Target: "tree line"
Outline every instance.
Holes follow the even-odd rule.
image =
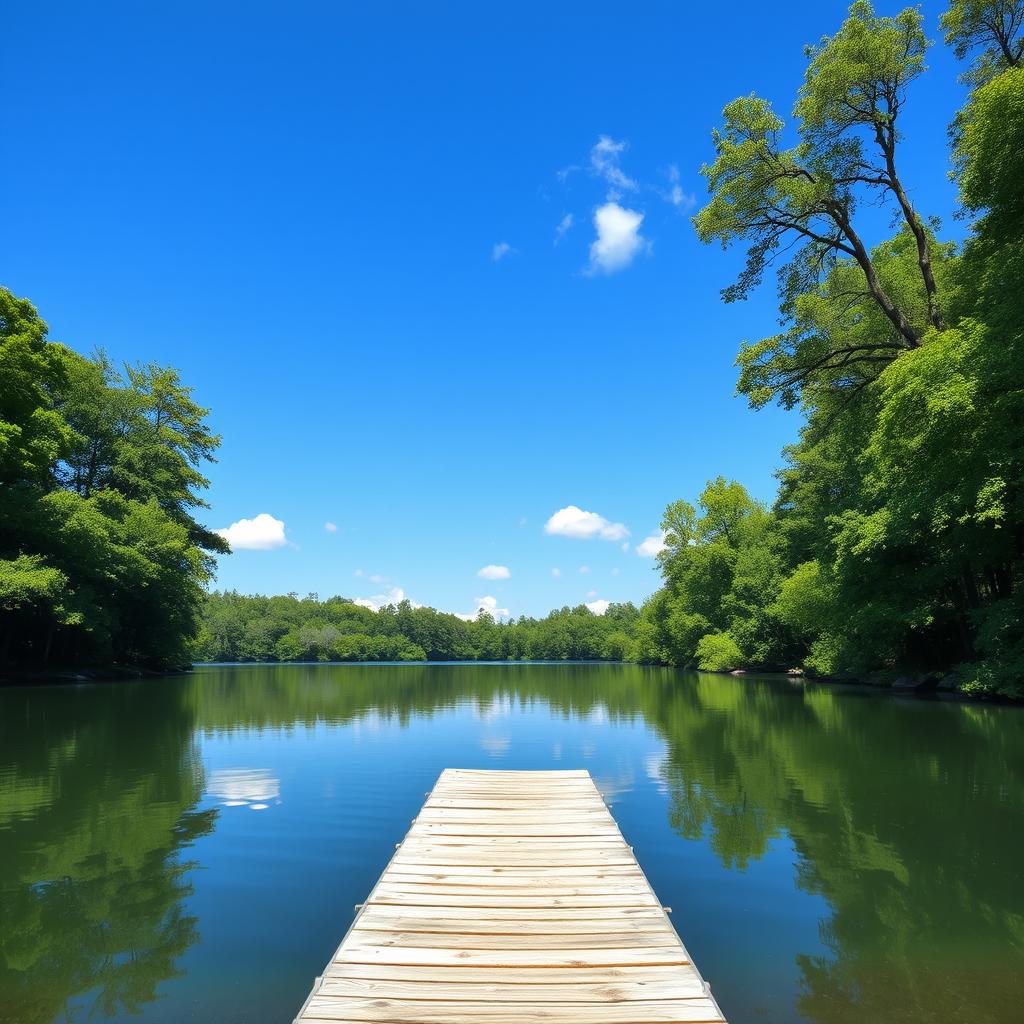
[[[753,500],[740,484],[719,478],[693,504],[677,501],[664,516],[663,586],[643,609],[636,655],[642,660],[710,668],[803,666],[821,674],[955,673],[960,686],[972,692],[1024,696],[1024,508],[1021,485],[1024,455],[1024,4],[1017,0],[955,0],[940,21],[946,43],[965,61],[969,97],[949,128],[953,171],[969,236],[959,247],[942,240],[940,223],[915,207],[904,171],[902,128],[914,84],[926,71],[928,40],[919,8],[879,18],[866,0],[856,0],[838,31],[809,48],[805,77],[788,122],[756,93],[729,102],[713,135],[714,160],[702,168],[711,198],[693,219],[701,240],[746,251],[745,268],[723,294],[725,302],[739,301],[773,272],[780,300],[781,330],[740,348],[738,390],[755,409],[773,403],[804,413],[798,442],[785,449],[778,496],[771,508]],[[892,214],[895,232],[871,247],[866,238],[880,207]]]
[[[340,596],[321,601],[316,595],[252,596],[231,592],[214,592],[207,597],[193,653],[196,660],[211,662],[532,660],[625,660],[630,657],[639,610],[631,603],[611,604],[604,615],[597,615],[584,605],[556,610],[539,619],[526,617],[496,622],[484,608],[470,621],[429,607],[415,607],[407,600],[375,611]]]

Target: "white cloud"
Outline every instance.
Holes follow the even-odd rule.
[[[629,535],[629,530],[621,523],[612,523],[597,513],[583,510],[576,505],[569,505],[559,510],[549,518],[543,530],[549,534],[584,539],[598,538],[613,541],[621,540]]]
[[[645,216],[641,213],[625,208],[612,200],[595,210],[593,221],[597,238],[591,243],[589,273],[611,274],[628,267],[638,253],[648,248],[650,243],[638,232]]]
[[[668,756],[662,751],[649,753],[644,760],[646,775],[656,786],[660,793],[667,794],[668,788],[665,782],[664,774],[668,763]]]
[[[668,193],[663,193],[665,199],[684,213],[692,209],[696,204],[696,196],[691,193],[685,193],[680,184],[680,173],[678,167],[674,164],[669,167],[668,175],[671,187]]]
[[[551,569],[551,575],[556,578],[561,576],[561,569],[556,567]]]
[[[328,521],[324,523],[324,528],[326,532],[331,533],[335,533],[339,530],[337,526],[334,522]]]
[[[493,261],[498,262],[507,256],[514,255],[517,251],[509,243],[502,241],[494,245],[492,249],[492,257]]]
[[[591,570],[588,565],[583,565],[579,567],[578,572],[581,574],[589,574]]]
[[[389,577],[384,576],[380,574],[371,574],[369,578],[371,582],[379,584],[390,582]]]
[[[470,613],[453,613],[459,618],[465,621],[475,620],[482,609],[495,619],[507,619],[511,615],[508,608],[498,607],[497,600],[494,596],[475,597],[475,610]]]
[[[665,539],[666,535],[664,531],[659,531],[646,537],[636,548],[636,554],[641,557],[656,557],[666,546]]]
[[[246,806],[254,810],[267,809],[270,801],[280,804],[280,780],[276,777],[272,776],[269,769],[258,768],[254,769],[238,768],[236,769],[216,769],[209,775],[207,782],[207,794],[219,798],[222,804],[229,807]]]
[[[260,513],[252,519],[241,519],[228,527],[214,531],[228,541],[233,550],[268,550],[284,546],[288,543],[285,533],[285,523],[266,513]]]
[[[674,206],[682,208],[685,211],[691,210],[696,204],[696,198],[694,194],[690,193],[684,193],[679,185],[674,185],[670,192],[670,201]]]
[[[562,241],[567,233],[572,228],[574,221],[573,213],[566,213],[557,226],[555,232],[555,237],[554,244],[557,245]]]
[[[477,575],[478,577],[489,580],[505,580],[511,577],[510,569],[505,565],[487,565],[478,570]]]
[[[505,756],[509,749],[511,744],[511,738],[507,736],[485,736],[480,739],[480,746],[492,757],[499,758]]]
[[[389,588],[386,592],[366,598],[358,598],[354,600],[354,604],[367,608],[375,612],[389,605],[397,605],[406,599],[406,594],[402,587],[395,586]],[[414,608],[423,606],[411,602]]]
[[[629,147],[627,141],[617,142],[608,136],[602,134],[590,152],[590,165],[592,173],[604,179],[610,185],[609,198],[617,198],[621,191],[637,191],[638,183],[627,176],[619,166],[620,155]]]
[[[598,592],[595,590],[589,590],[586,595],[588,598],[592,598],[596,597]]]
[[[610,602],[604,599],[600,599],[585,603],[586,606],[590,611],[596,615],[604,615],[609,606]]]

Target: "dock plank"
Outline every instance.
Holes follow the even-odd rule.
[[[444,772],[296,1018],[296,1024],[531,1024],[683,1024],[722,1024],[725,1020],[586,770],[530,772],[448,769]]]

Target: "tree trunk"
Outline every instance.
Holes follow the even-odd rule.
[[[938,330],[944,330],[945,326],[939,308],[936,284],[931,263],[928,237],[923,225],[903,187],[897,173],[895,163],[895,143],[891,133],[887,138],[879,126],[876,130],[876,138],[885,158],[888,176],[892,190],[901,208],[905,220],[915,239],[918,255],[918,261],[927,297],[929,323]]]
[[[52,621],[48,624],[43,659],[43,666],[48,665],[52,648],[52,644],[56,627]]]
[[[854,229],[845,211],[839,208],[831,212],[854,250],[855,257],[863,272],[871,295],[883,312],[907,343],[907,347],[913,349],[920,346],[920,340],[914,328],[888,295],[878,278],[866,247]]]

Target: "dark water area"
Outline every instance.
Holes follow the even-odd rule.
[[[443,767],[588,768],[696,962],[732,1024],[791,1022],[902,1024],[1016,1022],[1024,1013],[1024,709],[921,701],[778,679],[707,676],[632,665],[207,666],[185,676],[128,683],[0,689],[0,1022],[100,1021],[290,1022]]]

